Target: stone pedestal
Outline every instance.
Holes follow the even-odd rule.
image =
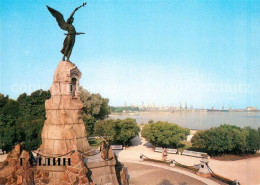
[[[51,94],[51,98],[45,101],[46,119],[41,135],[42,139],[42,143],[39,149],[40,155],[55,158],[63,157],[64,158],[71,158],[71,151],[89,152],[90,148],[84,123],[81,115],[83,106],[78,93],[79,80],[81,77],[81,73],[73,63],[66,61],[61,61],[58,66],[55,72],[52,85],[50,89]],[[67,166],[37,166],[38,170],[48,173],[49,184],[59,184],[60,182],[64,182],[68,175],[67,171],[71,168]],[[75,179],[70,178],[69,182],[80,180],[77,174],[74,174]]]
[[[46,120],[42,132],[42,143],[39,149],[39,153],[44,156],[58,158],[61,156],[64,158],[71,158],[72,162],[72,166],[67,165],[58,167],[56,166],[38,166],[37,169],[44,172],[48,172],[48,184],[53,184],[55,185],[60,183],[69,184],[92,184],[92,182],[98,185],[105,184],[118,185],[115,168],[116,161],[113,155],[112,160],[104,160],[101,158],[101,154],[86,158],[87,162],[85,165],[81,155],[83,153],[93,155],[93,153],[89,152],[91,150],[88,141],[85,126],[82,117],[82,111],[83,105],[80,99],[78,91],[79,81],[81,77],[81,73],[73,63],[65,61],[61,61],[58,66],[55,72],[52,86],[51,87],[51,98],[45,101],[46,115]],[[71,151],[76,151],[72,156]],[[77,162],[75,164],[75,157]],[[39,181],[42,181],[41,177]]]
[[[87,167],[90,172],[89,172],[91,175],[91,179],[92,179],[94,184],[99,185],[119,185],[116,175],[116,171],[115,169],[116,161],[114,156],[111,160],[103,160],[101,157],[101,152],[100,154],[89,157],[84,160],[85,163]]]
[[[200,165],[199,171],[195,173],[198,175],[205,178],[208,177],[212,176],[211,175],[209,169],[207,167],[209,161],[207,159],[203,159],[199,162],[201,162]]]
[[[79,150],[82,152],[86,152],[90,150],[90,147],[87,139],[87,135],[81,114],[82,112],[83,105],[79,98],[78,91],[79,80],[81,77],[81,73],[78,69],[73,63],[66,61],[61,61],[58,66],[55,72],[52,85],[50,90],[51,92],[51,99],[46,100],[45,104],[46,112],[46,121],[45,121],[41,136],[42,136],[42,143],[40,147],[40,154],[53,157],[63,155],[70,152],[74,150],[76,151]]]

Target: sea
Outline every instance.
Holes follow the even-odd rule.
[[[216,127],[222,124],[229,124],[238,126],[242,128],[249,126],[256,129],[260,126],[260,112],[216,112],[184,111],[169,112],[155,111],[150,111],[148,112],[141,112],[119,113],[114,113],[110,115],[108,119],[120,119],[131,118],[136,119],[138,124],[147,124],[149,120],[160,121],[166,121],[177,124],[185,128],[191,129],[198,130],[208,129],[212,127]]]

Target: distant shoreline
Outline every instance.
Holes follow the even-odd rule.
[[[207,112],[212,113],[216,112],[225,113],[236,112],[240,112],[253,113],[260,112],[260,110],[253,110],[237,109],[230,110],[214,109],[196,109],[192,110],[188,109],[187,110],[183,109],[184,110],[152,110],[136,111],[129,111],[117,112],[113,112],[108,116],[112,116],[120,114],[130,114],[147,113],[156,113],[167,112],[171,113],[178,112]]]

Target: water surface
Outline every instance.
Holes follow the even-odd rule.
[[[113,114],[108,117],[111,119],[115,119],[120,118],[118,119],[132,118],[136,119],[137,123],[141,124],[142,123],[146,124],[149,120],[160,121],[166,121],[170,122],[175,123],[183,127],[191,129],[207,129],[213,127],[218,126],[225,123],[235,125],[240,127],[249,126],[253,128],[257,128],[260,127],[260,112],[203,112],[181,111],[175,112],[148,112],[126,113],[121,113]]]

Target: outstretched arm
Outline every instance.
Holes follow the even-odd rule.
[[[78,35],[84,34],[86,33],[80,32],[75,34]]]
[[[64,35],[75,35],[73,34],[77,35],[86,34],[82,32],[78,32],[80,33],[74,33],[68,34],[70,33],[64,33]]]
[[[69,18],[69,19],[73,17],[75,13],[79,8],[76,8],[72,13]]]
[[[72,13],[69,18],[72,18],[77,10],[80,8],[85,6],[86,4],[86,2],[84,3],[80,6],[76,8],[75,9]]]

